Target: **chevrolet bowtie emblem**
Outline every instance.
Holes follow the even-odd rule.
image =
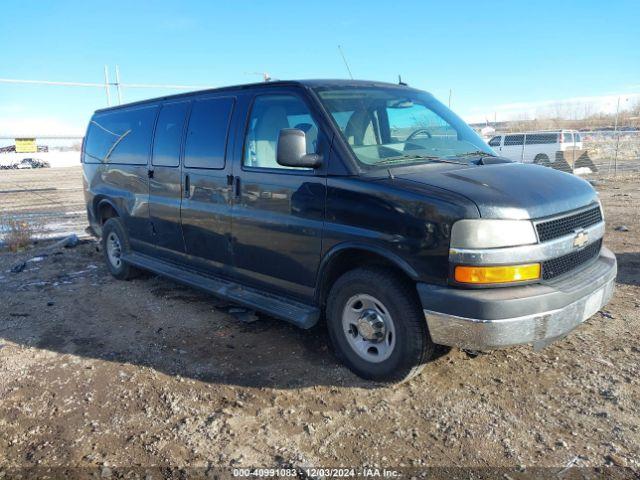
[[[588,233],[587,232],[583,230],[584,231],[579,231],[574,238],[573,242],[573,246],[576,248],[580,248],[584,246],[588,243],[589,237]]]

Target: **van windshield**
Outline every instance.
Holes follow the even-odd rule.
[[[324,106],[331,115],[362,167],[371,168],[438,161],[468,161],[468,157],[476,155],[495,155],[494,151],[459,117],[428,93],[401,87],[326,87],[315,88]]]

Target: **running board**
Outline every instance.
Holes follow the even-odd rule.
[[[174,265],[140,253],[128,253],[122,257],[125,262],[142,269],[151,271],[176,281],[204,291],[221,298],[286,321],[304,329],[310,328],[318,322],[320,315],[320,310],[316,307],[283,297],[263,292],[222,278],[206,275],[190,270],[186,270]]]

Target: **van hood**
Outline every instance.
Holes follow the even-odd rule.
[[[408,171],[402,169],[394,170],[393,174],[395,179],[444,189],[466,197],[476,204],[481,217],[497,219],[536,219],[576,209],[597,201],[597,193],[588,182],[576,176],[546,167],[517,163],[502,163],[490,165],[439,165],[436,169],[425,168]]]

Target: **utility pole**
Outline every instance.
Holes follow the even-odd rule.
[[[616,114],[615,119],[614,134],[616,137],[616,144],[614,162],[614,172],[617,176],[617,162],[619,149],[620,133],[618,130],[618,123],[620,106],[620,102],[621,98],[618,96]],[[627,97],[624,102],[628,101]]]
[[[109,77],[108,66],[104,65],[105,86],[105,88],[107,99],[107,106],[111,106],[110,87]]]
[[[118,98],[119,105],[123,104],[122,103],[122,99],[120,81],[120,76],[119,67],[117,64],[115,67],[116,87]]]
[[[617,101],[617,105],[615,118],[614,125],[614,138],[615,136],[617,140],[616,143],[616,148],[614,158],[615,158],[614,163],[615,161],[615,172],[617,175],[617,164],[618,146],[619,142],[618,127],[618,123],[620,104],[620,97],[618,97]],[[610,159],[608,173],[610,173],[611,167],[611,161]]]

